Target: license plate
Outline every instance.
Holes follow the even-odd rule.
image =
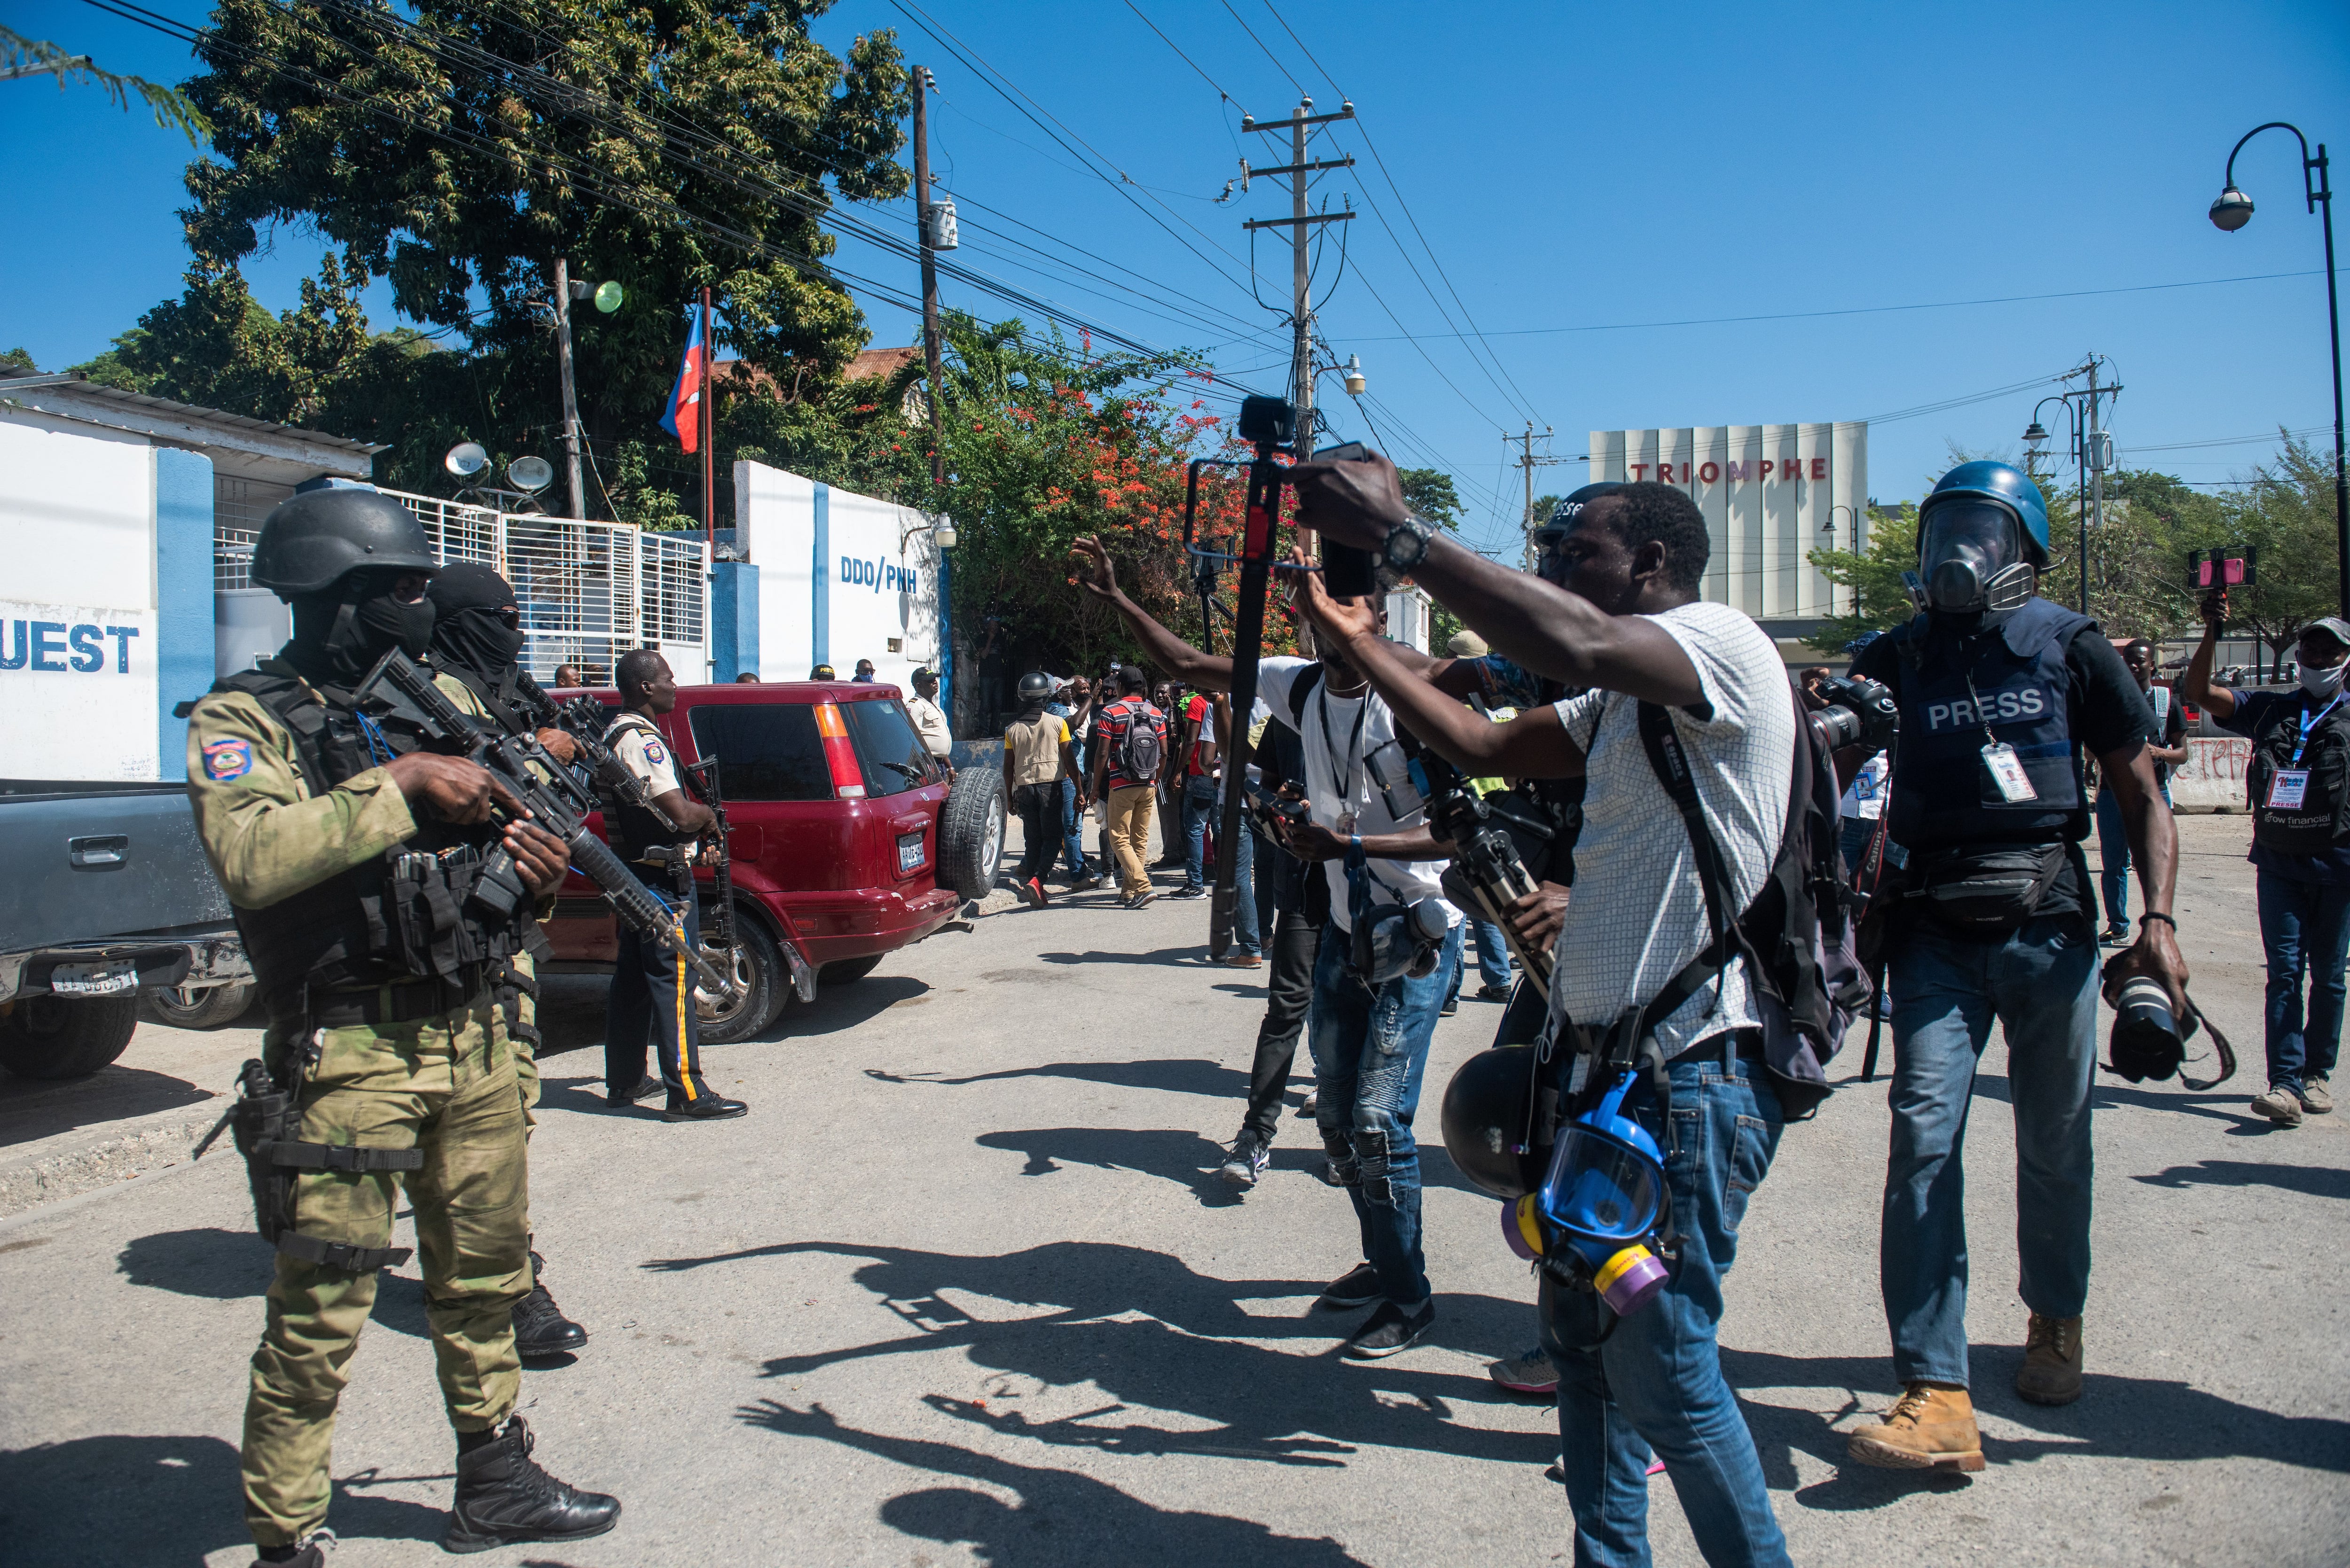
[[[897,841],[899,872],[903,874],[918,869],[925,863],[925,835],[922,831],[899,836]]]
[[[55,994],[73,996],[96,996],[118,994],[137,990],[139,982],[135,964],[123,961],[110,963],[58,964],[53,971],[48,983]]]

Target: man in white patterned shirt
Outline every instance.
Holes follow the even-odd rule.
[[[1652,1001],[1711,940],[1692,842],[1642,742],[1639,711],[1653,704],[1679,743],[1729,878],[1721,901],[1732,920],[1760,889],[1780,848],[1790,790],[1796,713],[1785,670],[1770,639],[1742,613],[1697,599],[1710,545],[1703,516],[1685,493],[1659,483],[1633,483],[1585,505],[1561,543],[1564,587],[1494,565],[1432,530],[1405,507],[1392,465],[1382,459],[1298,465],[1299,524],[1383,556],[1520,666],[1587,692],[1493,725],[1419,676],[1377,639],[1362,612],[1331,602],[1307,576],[1307,611],[1413,732],[1470,775],[1587,776],[1575,888],[1555,947],[1548,1034],[1602,1031]],[[1742,1216],[1768,1169],[1783,1120],[1762,1062],[1758,1015],[1742,963],[1734,959],[1653,1028],[1671,1085],[1669,1129],[1645,1076],[1624,1104],[1663,1149],[1679,1262],[1651,1304],[1617,1319],[1595,1293],[1541,1276],[1544,1348],[1557,1367],[1564,1474],[1582,1563],[1647,1563],[1645,1470],[1652,1449],[1664,1462],[1706,1561],[1780,1566],[1789,1562],[1752,1440],[1720,1369],[1715,1335]]]

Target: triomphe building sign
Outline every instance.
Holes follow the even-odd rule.
[[[1865,549],[1867,537],[1866,424],[1857,421],[1591,431],[1590,481],[1662,482],[1684,489],[1697,501],[1708,522],[1712,548],[1701,591],[1705,599],[1731,604],[1761,622],[1794,659],[1823,618],[1849,608],[1849,590],[1835,587],[1806,558],[1814,549]]]

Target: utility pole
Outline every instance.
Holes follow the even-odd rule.
[[[1529,421],[1520,437],[1502,437],[1505,445],[1517,444],[1521,450],[1516,461],[1523,474],[1524,502],[1522,528],[1525,542],[1525,568],[1531,572],[1537,566],[1532,535],[1539,524],[1534,514],[1534,469],[1539,466],[1554,465],[1565,461],[1554,456],[1534,454],[1532,444],[1535,437]],[[1548,441],[1553,433],[1547,427],[1540,438]]]
[[[914,173],[918,223],[927,386],[932,440],[931,471],[934,489],[933,504],[942,503],[943,472],[942,406],[941,398],[941,358],[938,294],[934,256],[926,103],[934,80],[928,67],[915,68],[913,114]]]
[[[2090,536],[2093,524],[2102,535],[2105,471],[2110,464],[2110,436],[2103,425],[2100,403],[2123,390],[2120,382],[2100,388],[2098,377],[2106,362],[2091,351],[2082,366],[2064,379],[2086,375],[2086,389],[2061,394],[2066,399],[2081,400],[2075,422],[2079,526],[2079,608],[2084,615],[2090,613]]]
[[[583,520],[585,492],[578,416],[577,407],[570,316],[571,292],[567,259],[559,258],[554,262],[554,301],[563,425],[570,517]]]
[[[1352,157],[1310,162],[1306,159],[1307,128],[1355,117],[1352,102],[1344,100],[1337,114],[1312,115],[1312,99],[1302,95],[1297,114],[1290,119],[1259,124],[1244,114],[1242,130],[1263,133],[1290,131],[1292,164],[1263,169],[1246,168],[1247,178],[1290,175],[1293,214],[1285,219],[1251,220],[1243,223],[1244,231],[1289,227],[1293,249],[1293,358],[1290,399],[1297,411],[1295,442],[1301,453],[1310,452],[1315,427],[1314,411],[1315,379],[1312,358],[1312,313],[1309,283],[1309,226],[1319,223],[1352,220],[1353,212],[1309,214],[1307,195],[1310,175],[1324,170],[1352,167]]]

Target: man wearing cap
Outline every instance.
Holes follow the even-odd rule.
[[[2297,1127],[2306,1114],[2332,1111],[2329,1080],[2337,1057],[2344,1008],[2345,952],[2350,952],[2350,706],[2343,693],[2346,654],[2350,654],[2350,621],[2324,616],[2303,628],[2297,649],[2299,691],[2239,692],[2210,680],[2211,665],[2228,607],[2224,589],[2204,600],[2205,629],[2181,684],[2184,701],[2205,707],[2220,727],[2253,742],[2248,782],[2254,817],[2251,848],[2267,972],[2265,1023],[2268,1087],[2251,1106],[2278,1127]]]
[[[2037,596],[2037,575],[2049,562],[2046,506],[2032,480],[2008,464],[1976,460],[1947,472],[1920,506],[1918,566],[1908,580],[1918,614],[1864,649],[1851,672],[1890,687],[1900,711],[1886,815],[1889,836],[1908,850],[1888,948],[1894,1053],[1891,1150],[1883,1199],[1879,1278],[1902,1394],[1887,1417],[1849,1432],[1849,1457],[1880,1468],[1981,1470],[1986,1461],[1970,1400],[1962,1144],[1980,1059],[1996,1020],[2004,1033],[2006,1083],[2016,1134],[2020,1293],[2029,1314],[2013,1388],[2033,1404],[2065,1405],[2081,1397],[2092,1200],[2091,1090],[2095,1064],[2097,955],[2092,899],[2081,845],[2090,827],[2082,756],[2095,754],[2120,808],[2146,898],[2139,938],[2109,969],[2110,985],[2141,973],[2159,981],[2182,1013],[2187,970],[2177,950],[2171,905],[2177,851],[2174,821],[2154,778],[2147,701],[2096,623]]]

